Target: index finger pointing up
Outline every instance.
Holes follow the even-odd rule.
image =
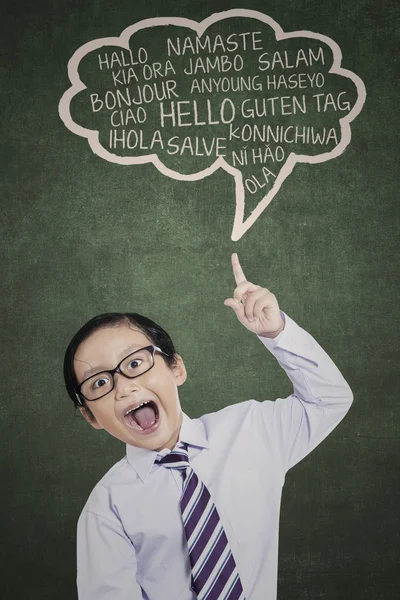
[[[235,280],[237,285],[247,280],[242,269],[239,261],[237,253],[233,253],[232,256],[232,264]]]

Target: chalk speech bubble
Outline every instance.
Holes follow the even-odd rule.
[[[275,20],[260,12],[246,9],[234,9],[212,15],[200,23],[184,18],[150,18],[128,27],[119,36],[92,40],[78,49],[67,64],[71,85],[59,102],[59,116],[73,133],[86,138],[93,152],[107,161],[124,165],[152,163],[164,174],[177,180],[196,181],[210,175],[220,167],[235,177],[236,207],[231,239],[238,241],[267,207],[298,162],[316,164],[340,156],[351,141],[350,124],[361,110],[366,98],[365,86],[357,75],[341,67],[342,54],[338,45],[329,37],[309,31],[284,32]],[[78,70],[85,71],[85,64],[89,65],[85,85]],[[255,202],[255,206],[246,218],[245,210]],[[78,112],[79,116],[74,118],[70,112]],[[76,121],[85,121],[86,127]]]

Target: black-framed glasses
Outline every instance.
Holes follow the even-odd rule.
[[[79,405],[83,406],[83,399],[90,401],[98,400],[113,390],[115,386],[114,374],[118,373],[130,379],[138,377],[151,369],[154,365],[154,356],[156,352],[169,356],[157,346],[151,345],[134,352],[123,358],[119,364],[113,369],[100,372],[90,376],[78,385],[75,390]]]

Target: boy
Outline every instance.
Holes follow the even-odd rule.
[[[288,398],[261,402],[252,400],[235,404],[197,419],[191,419],[181,411],[178,388],[186,380],[186,370],[167,333],[150,320],[134,313],[123,315],[113,313],[93,318],[74,337],[66,351],[64,371],[67,390],[86,420],[97,429],[103,428],[126,444],[126,456],[109,470],[93,490],[79,518],[77,536],[77,581],[79,600],[276,600],[279,509],[285,473],[324,439],[343,418],[352,403],[351,390],[332,361],[314,339],[281,311],[274,294],[246,280],[238,259],[234,253],[232,263],[237,288],[224,304],[234,310],[239,321],[257,336],[277,359],[293,383],[294,391]]]

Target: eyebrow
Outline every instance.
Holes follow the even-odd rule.
[[[132,344],[123,350],[118,356],[118,361],[120,361],[127,356],[135,351],[147,346],[140,344]],[[110,367],[92,367],[92,368],[85,370],[83,374],[83,381],[92,375],[106,371],[110,370]]]

